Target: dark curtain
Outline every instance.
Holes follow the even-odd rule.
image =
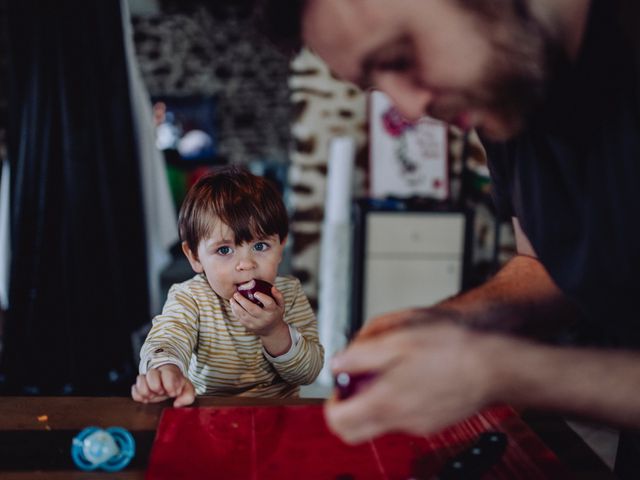
[[[145,244],[140,175],[131,115],[120,2],[14,0],[8,2],[9,78],[9,156],[12,172],[10,305],[6,322],[5,345],[1,366],[5,394],[105,394],[128,393],[134,373],[131,332],[148,320],[148,305]]]

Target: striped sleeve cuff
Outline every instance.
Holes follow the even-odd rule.
[[[286,362],[290,360],[297,355],[300,350],[301,346],[300,338],[301,336],[297,329],[288,323],[289,332],[291,339],[291,346],[289,350],[285,353],[276,357],[270,355],[264,347],[262,347],[263,353],[268,360],[273,363],[282,363]]]
[[[177,366],[185,377],[188,374],[178,357],[172,354],[164,348],[158,348],[149,354],[142,357],[139,366],[139,370],[140,374],[146,374],[149,370],[154,369],[167,364],[172,364]]]

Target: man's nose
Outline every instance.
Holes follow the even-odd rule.
[[[409,77],[400,73],[384,72],[378,75],[376,79],[376,87],[385,93],[391,98],[392,102],[401,115],[408,121],[416,121],[428,114],[427,110],[433,99],[433,94],[431,90],[417,84]]]

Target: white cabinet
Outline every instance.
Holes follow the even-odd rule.
[[[360,288],[356,299],[360,307],[354,311],[361,318],[353,320],[365,322],[373,316],[400,309],[427,306],[459,292],[462,284],[464,262],[466,215],[459,212],[368,211],[362,217],[360,251],[354,252],[361,257],[361,266],[353,272],[362,277],[355,282]]]

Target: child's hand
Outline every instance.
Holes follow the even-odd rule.
[[[173,405],[175,407],[185,406],[193,403],[195,399],[195,389],[192,383],[185,377],[177,366],[172,364],[166,364],[154,369],[149,370],[146,375],[138,375],[136,384],[132,386],[132,398],[136,401],[144,403],[154,403],[162,401],[168,398],[175,398]]]
[[[271,291],[273,298],[257,291],[254,295],[264,306],[261,307],[236,292],[230,301],[232,310],[237,319],[249,331],[259,336],[265,349],[273,356],[278,356],[287,352],[291,347],[291,339],[288,326],[284,321],[284,298],[281,292],[274,286]]]
[[[240,322],[249,331],[259,336],[269,336],[277,330],[286,325],[283,319],[284,313],[284,298],[281,292],[273,285],[271,292],[273,298],[258,291],[253,295],[263,304],[262,308],[236,291],[230,301],[233,313]]]

